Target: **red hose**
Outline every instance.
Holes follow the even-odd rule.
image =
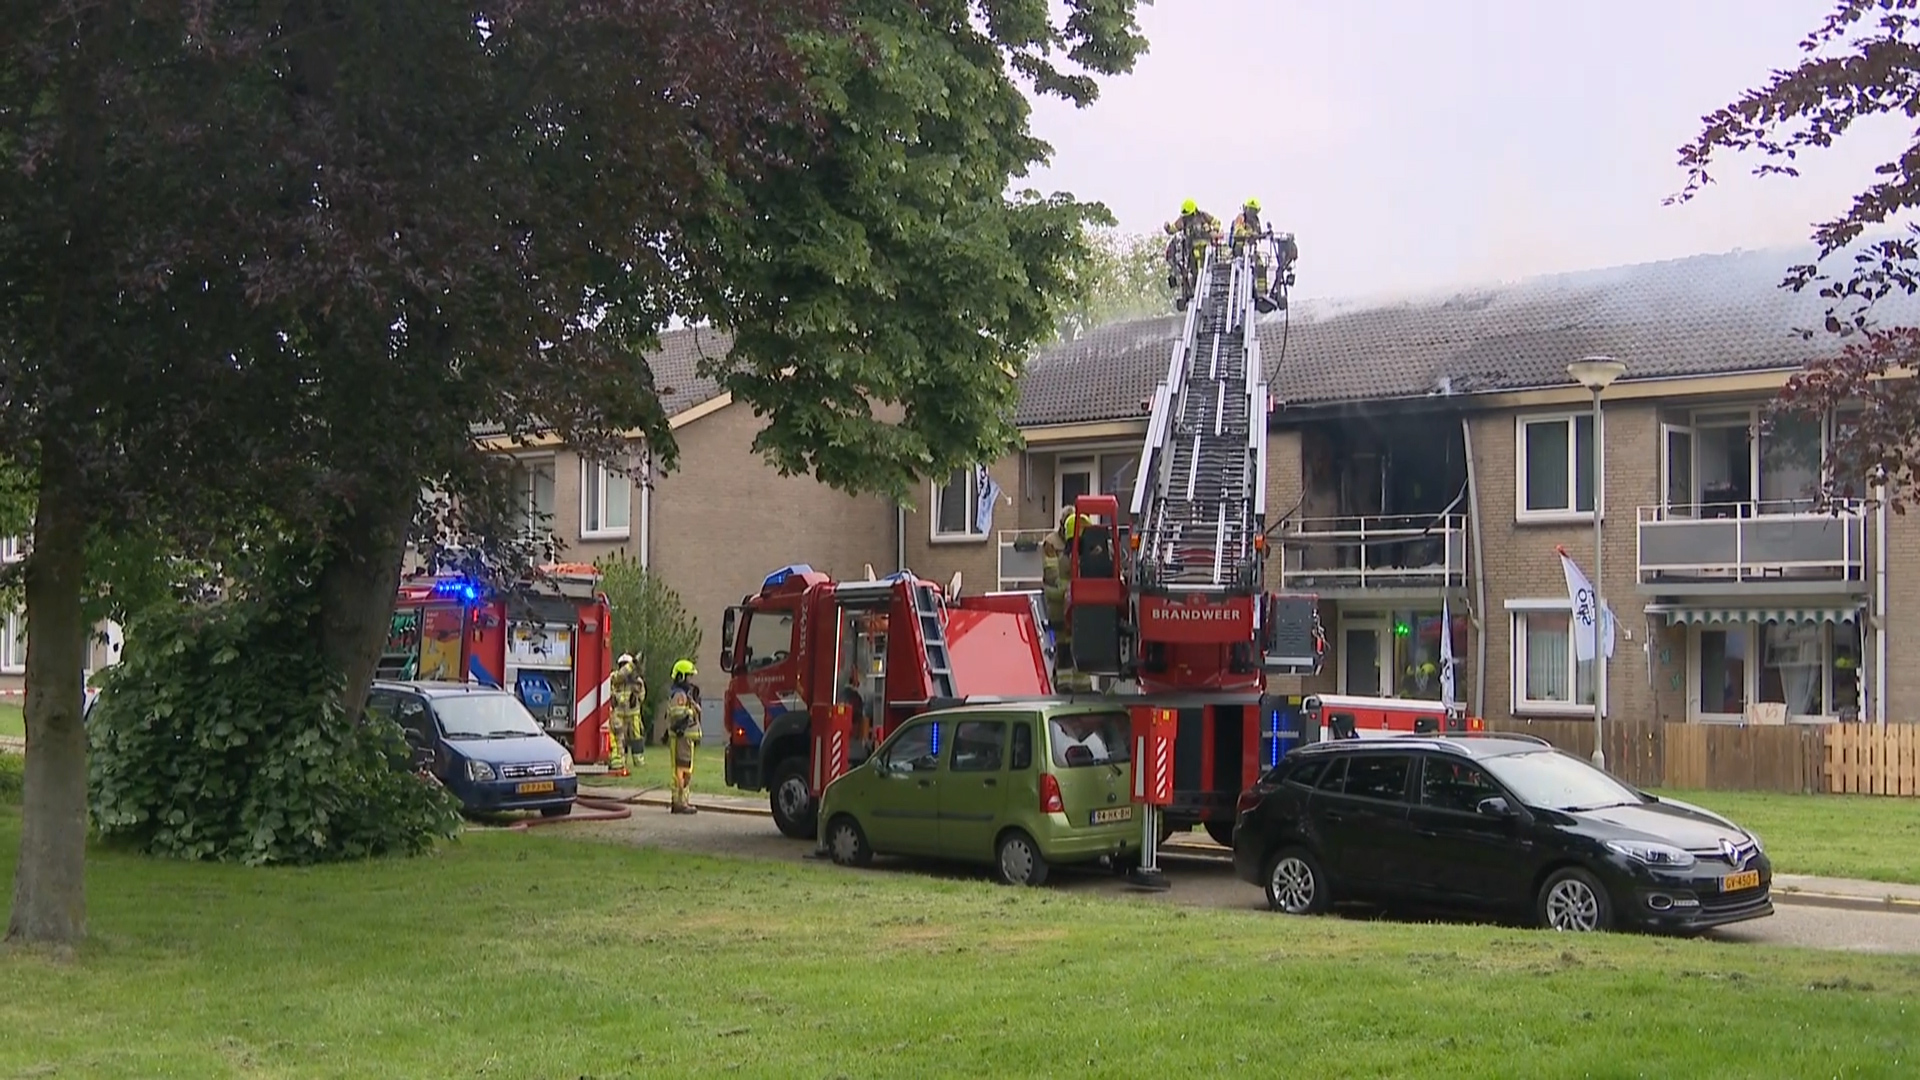
[[[599,797],[576,795],[574,812],[566,816],[529,818],[520,820],[505,827],[510,831],[525,831],[535,827],[562,824],[575,821],[606,821],[625,820],[632,816],[631,804],[639,799],[639,794],[623,800]]]

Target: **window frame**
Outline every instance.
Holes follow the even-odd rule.
[[[875,752],[876,770],[884,774],[899,776],[941,771],[941,751],[938,728],[942,721],[928,720],[903,726],[896,735],[888,738],[888,745]],[[901,742],[907,737],[921,731],[928,732],[928,751],[924,756],[907,763],[904,769],[895,767],[897,753]],[[930,760],[930,764],[920,768],[919,762]],[[947,718],[953,720],[964,718]]]
[[[27,551],[27,538],[23,536],[2,536],[0,540],[0,565],[18,562],[25,558]]]
[[[1685,680],[1686,718],[1689,722],[1709,724],[1747,724],[1748,713],[1707,712],[1701,708],[1699,686],[1703,634],[1711,632],[1738,632],[1745,635],[1746,657],[1743,674],[1742,699],[1748,711],[1762,702],[1760,696],[1766,665],[1766,645],[1761,623],[1743,622],[1736,624],[1691,625],[1687,627]],[[1811,714],[1787,712],[1787,723],[1819,723],[1839,715],[1835,708],[1835,631],[1840,623],[1822,623],[1819,630],[1820,664],[1820,704],[1829,711]],[[1868,693],[1867,682],[1856,674],[1857,709],[1865,716]],[[1866,649],[1867,635],[1861,629],[1861,650]]]
[[[1577,699],[1583,666],[1588,673],[1589,690],[1593,690],[1596,661],[1582,662],[1576,659],[1571,637],[1571,603],[1564,599],[1509,601],[1508,606],[1510,638],[1509,648],[1510,692],[1511,712],[1515,714],[1573,718],[1594,717],[1596,704],[1533,699],[1526,696],[1527,646],[1526,620],[1533,615],[1560,615],[1569,617],[1568,671],[1570,692]],[[1604,649],[1604,639],[1595,644]]]
[[[537,537],[544,532],[552,531],[558,519],[557,457],[553,455],[538,455],[516,456],[513,463],[513,481],[516,487],[515,494],[524,527],[528,535]],[[550,486],[550,506],[543,521],[537,520],[540,516],[536,491],[536,478],[544,470]],[[583,473],[582,501],[583,527],[585,508]]]
[[[1604,412],[1597,419],[1590,409],[1584,410],[1522,414],[1515,417],[1516,488],[1515,519],[1517,523],[1560,523],[1591,522],[1596,512],[1605,518]],[[1530,470],[1527,436],[1529,427],[1556,423],[1565,425],[1568,435],[1568,506],[1563,509],[1530,510],[1527,499],[1527,489]],[[1578,467],[1577,440],[1578,422],[1583,419],[1593,421],[1593,510],[1577,510]]]
[[[930,481],[929,524],[929,541],[933,544],[958,544],[985,543],[989,538],[988,532],[978,529],[979,479],[979,468],[970,466],[954,470],[945,481]],[[940,517],[942,495],[950,487],[955,476],[965,476],[968,511],[965,532],[942,531]]]
[[[14,610],[6,613],[0,621],[0,654],[0,673],[11,675],[24,675],[26,668],[27,643],[24,611]]]
[[[1008,762],[1009,724],[1004,718],[987,716],[960,719],[955,722],[951,741],[946,753],[946,767],[949,774],[962,774],[997,775],[1007,770]],[[963,742],[961,735],[964,730],[977,725],[997,729],[997,744],[1000,754],[999,762],[993,768],[963,767],[959,751]]]
[[[1770,434],[1764,430],[1769,404],[1764,403],[1709,405],[1673,413],[1675,417],[1684,416],[1685,423],[1663,422],[1659,449],[1661,477],[1660,508],[1663,517],[1699,517],[1705,504],[1700,475],[1700,443],[1704,432],[1742,428],[1733,415],[1746,412],[1748,501],[1737,505],[1739,516],[1753,518],[1801,516],[1824,513],[1816,507],[1768,510],[1768,506],[1804,501],[1803,497],[1772,499],[1761,488],[1767,458],[1763,444]],[[1826,487],[1836,483],[1834,454],[1836,441],[1849,423],[1856,422],[1865,407],[1855,402],[1824,411],[1819,422],[1819,464],[1816,471],[1818,483]],[[1689,445],[1688,503],[1674,503],[1671,497],[1672,462],[1669,432],[1685,434]],[[1861,477],[1861,489],[1848,498],[1857,502],[1871,498],[1871,479]]]
[[[632,476],[619,473],[604,463],[582,458],[580,462],[579,517],[579,535],[582,540],[625,540],[631,537],[634,509]],[[591,508],[597,506],[603,519],[605,515],[606,498],[611,477],[627,485],[627,523],[621,526],[593,528],[590,519]],[[596,498],[589,499],[590,484]]]

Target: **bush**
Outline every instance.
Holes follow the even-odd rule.
[[[18,754],[0,751],[0,805],[19,805],[22,801],[24,777],[24,757]]]
[[[338,704],[334,678],[317,655],[302,611],[286,606],[244,600],[196,610],[157,607],[127,625],[124,659],[101,676],[102,695],[90,719],[89,797],[93,820],[102,836],[162,857],[267,864],[301,864],[420,852],[459,830],[458,804],[444,789],[424,782],[408,770],[409,751],[396,724],[344,715]]]
[[[696,659],[702,638],[698,622],[686,609],[679,595],[658,577],[644,569],[631,557],[621,554],[602,558],[594,564],[602,571],[602,585],[610,604],[614,656],[631,652],[639,661],[647,686],[643,715],[651,721],[663,705],[673,663],[680,659]]]

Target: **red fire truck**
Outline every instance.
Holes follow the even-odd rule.
[[[767,791],[776,826],[791,838],[814,838],[817,784],[808,775],[815,732],[825,729],[837,704],[850,707],[852,763],[857,763],[899,723],[920,711],[976,696],[1045,697],[1052,693],[1052,646],[1046,633],[1044,609],[1035,593],[1004,593],[958,597],[958,575],[948,590],[905,571],[879,580],[844,582],[801,564],[782,568],[765,578],[760,591],[724,612],[719,668],[730,675],[722,700],[726,737],[725,778],[729,787]]]
[[[403,580],[376,676],[387,679],[472,682],[513,691],[555,739],[569,746],[577,763],[603,763],[613,664],[608,600],[599,588],[599,571],[588,564],[549,565],[524,588],[502,597],[469,579],[449,574]]]
[[[1440,701],[1336,695],[1311,695],[1304,698],[1303,709],[1316,741],[1353,738],[1369,738],[1410,734],[1485,732],[1485,722],[1480,718],[1467,715],[1457,708],[1450,711]]]

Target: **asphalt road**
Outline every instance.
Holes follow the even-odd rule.
[[[787,860],[809,858],[813,844],[783,838],[765,816],[709,811],[689,816],[671,816],[664,807],[636,806],[630,819],[612,822],[582,822],[553,826],[553,830],[601,836],[613,841],[706,854]],[[1842,951],[1920,954],[1920,915],[1868,912],[1776,903],[1775,915],[1711,932],[1711,939]],[[1062,872],[1047,887],[1184,905],[1262,910],[1266,905],[1260,888],[1239,881],[1220,856],[1208,858],[1168,851],[1161,862],[1173,887],[1166,893],[1139,893],[1105,872]],[[877,863],[891,872],[986,876],[988,871],[881,859]],[[1224,853],[1195,832],[1192,843],[1206,851]],[[1379,917],[1362,909],[1348,917]]]

